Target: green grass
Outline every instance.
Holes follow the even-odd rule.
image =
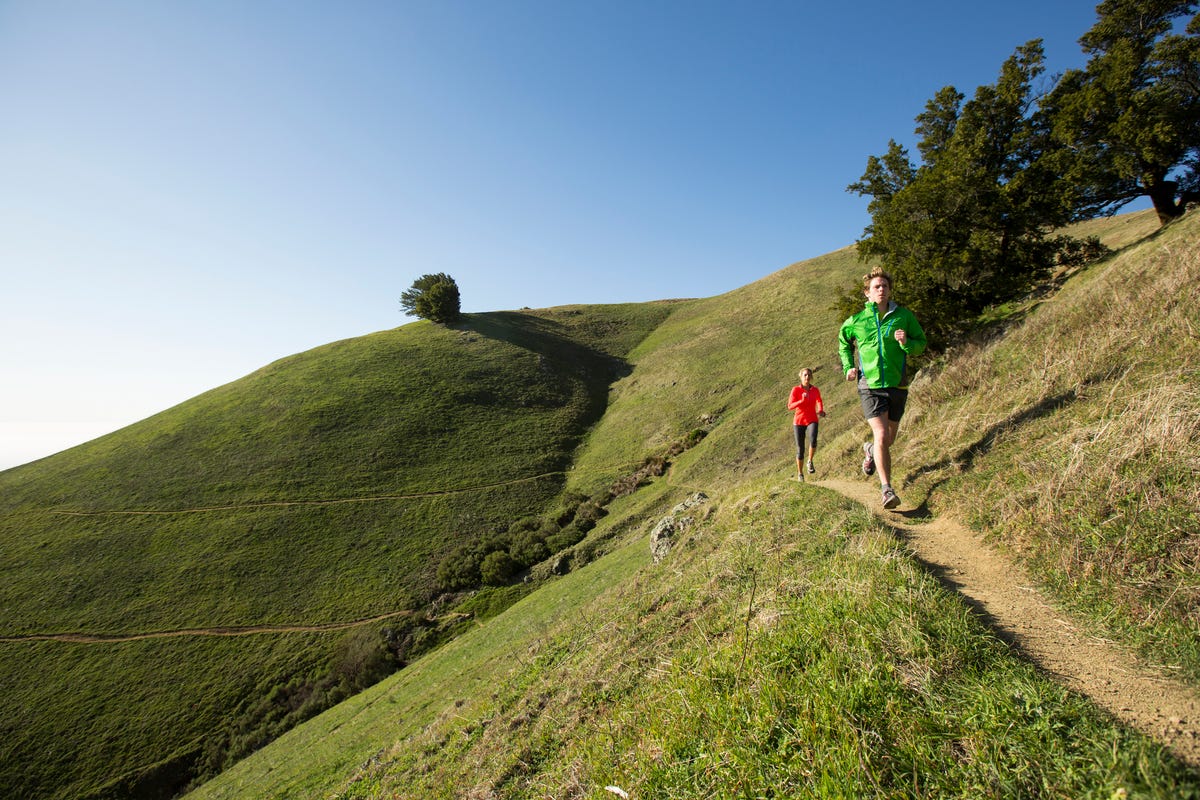
[[[605,409],[609,384],[629,369],[622,356],[678,304],[653,303],[472,315],[454,330],[419,322],[295,355],[111,435],[39,462],[0,473],[0,604],[5,622],[0,637],[60,633],[123,635],[205,628],[324,625],[422,609],[437,596],[436,566],[455,546],[505,530],[513,520],[554,510],[577,445]],[[196,637],[102,645],[20,640],[0,642],[5,707],[23,709],[0,723],[7,755],[0,773],[0,795],[17,797],[143,796],[209,772],[357,689],[379,674],[345,653],[383,648],[387,629],[403,631],[414,616],[401,616],[358,630],[301,635],[282,633],[219,639]],[[414,634],[427,646],[449,632],[422,621]]]
[[[808,493],[802,497],[753,498],[725,523],[731,528],[716,542],[698,565],[710,576],[698,594],[687,596],[699,576],[693,575],[646,598],[647,605],[683,601],[687,626],[677,632],[671,660],[658,662],[653,680],[644,680],[603,719],[603,711],[567,749],[585,765],[592,784],[612,783],[642,796],[665,797],[865,797],[1110,797],[1121,786],[1137,795],[1180,796],[1198,791],[1196,779],[1144,738],[1115,730],[1105,716],[1011,655],[960,602],[902,552],[897,541],[856,511]],[[535,794],[553,794],[565,774],[531,781]],[[521,797],[527,790],[517,784],[503,794]]]
[[[322,716],[193,794],[197,798],[243,797],[612,797],[603,787],[617,786],[637,797],[1194,797],[1200,793],[1200,779],[1145,736],[1130,732],[1014,655],[963,604],[905,554],[897,538],[855,506],[825,491],[760,481],[735,501],[711,504],[663,564],[651,565],[641,536],[581,571],[538,591],[471,638],[462,638],[364,695]],[[655,507],[663,511],[679,494],[666,494]]]
[[[902,470],[900,482],[910,500],[925,496],[936,513],[956,513],[990,534],[994,541],[1025,558],[1035,574],[1063,603],[1112,636],[1137,646],[1148,659],[1200,681],[1200,623],[1194,613],[1200,592],[1195,576],[1200,516],[1200,404],[1200,330],[1189,288],[1200,282],[1200,220],[1190,216],[1074,276],[1059,292],[1023,314],[1002,337],[963,348],[915,388],[897,458]],[[1118,219],[1117,236],[1150,213]]]
[[[852,388],[840,381],[833,344],[837,321],[811,305],[861,272],[851,253],[843,251],[787,268],[743,290],[681,306],[631,354],[636,370],[614,386],[610,408],[586,441],[568,485],[586,492],[608,480],[632,455],[661,452],[698,424],[710,430],[699,446],[673,457],[670,474],[615,505],[595,533],[615,549],[582,572],[542,588],[488,624],[481,638],[516,638],[504,653],[466,638],[452,644],[461,663],[449,670],[436,653],[371,691],[394,705],[383,719],[339,706],[197,791],[196,797],[609,797],[608,784],[640,796],[995,797],[1186,797],[1197,796],[1200,777],[1153,742],[1129,730],[1018,658],[902,551],[891,533],[839,498],[788,482],[794,464],[784,400],[800,365],[813,366],[831,412],[822,427],[821,467],[848,474],[857,469],[857,445],[865,435]],[[915,398],[898,461],[909,490],[947,514],[980,492],[969,480],[991,481],[997,497],[1019,501],[1021,482],[1007,459],[1021,459],[1022,441],[1004,437],[1007,425],[1049,418],[1070,404],[996,403],[969,351],[936,362]],[[645,535],[654,521],[693,488],[713,497],[699,523],[661,566],[647,563]],[[584,575],[603,575],[603,591],[588,599],[565,588]],[[973,407],[1003,412],[995,430],[970,414]],[[1080,416],[1062,422],[1077,433],[1091,430],[1096,418]],[[1113,230],[1133,242],[1138,225],[1119,217]],[[1030,326],[1055,307],[1045,300],[1040,308],[1022,309]],[[1015,347],[1009,361],[1031,370],[1029,347]],[[1157,251],[1152,242],[1121,257],[1142,259]],[[531,627],[526,611],[547,602]],[[488,674],[477,688],[461,676]]]
[[[598,597],[610,594],[649,562],[649,552],[640,541],[615,548],[610,555],[551,583],[512,606],[496,620],[474,628],[399,673],[320,716],[320,724],[302,726],[285,735],[276,745],[277,751],[304,753],[303,759],[280,761],[270,758],[251,758],[194,793],[197,797],[232,798],[270,796],[318,797],[343,781],[361,765],[376,760],[382,745],[378,731],[387,730],[391,735],[419,737],[436,716],[465,719],[481,705],[490,705],[492,694],[514,663],[540,658],[536,653],[549,634],[562,626],[575,627],[581,614],[589,620],[588,607]]]
[[[831,310],[833,295],[862,272],[852,247],[787,267],[739,290],[692,303],[674,313],[651,333],[631,355],[637,370],[614,386],[611,407],[593,431],[579,460],[584,475],[571,478],[570,485],[584,488],[603,479],[602,465],[621,463],[626,454],[661,450],[699,426],[711,431],[702,446],[678,457],[673,474],[675,481],[706,487],[725,485],[732,477],[794,472],[794,449],[787,400],[801,367],[811,367],[831,413],[821,424],[822,442],[861,424],[853,388],[842,380],[836,349],[838,321]]]
[[[320,624],[420,609],[424,643],[449,642],[365,691],[372,651],[385,635],[412,634],[399,616],[351,630],[98,644],[0,641],[0,676],[7,706],[19,710],[0,724],[6,751],[0,785],[11,796],[145,796],[177,775],[230,766],[222,759],[280,737],[197,790],[196,797],[606,797],[609,783],[641,796],[1194,797],[1198,775],[1021,661],[902,552],[891,533],[839,498],[796,483],[787,396],[801,366],[812,367],[830,413],[822,424],[818,468],[853,475],[865,431],[853,386],[841,381],[831,300],[863,271],[850,248],[788,267],[727,295],[699,300],[477,314],[453,331],[420,323],[300,354],[89,445],[0,475],[0,604],[12,634],[75,631],[116,634],[213,626]],[[1144,215],[1088,224],[1124,251],[1068,279],[1059,292],[998,310],[1005,332],[932,360],[914,389],[895,462],[905,497],[968,520],[1027,561],[1060,599],[1193,678],[1197,637],[1191,617],[1196,475],[1195,336],[1179,286],[1195,285],[1196,221],[1189,218],[1147,239]],[[533,584],[498,588],[435,605],[437,563],[460,545],[493,536],[517,520],[553,515],[567,496],[595,496],[652,456],[668,457],[669,473],[606,505],[607,516],[570,552],[574,570],[558,579],[541,563]],[[712,498],[666,563],[651,565],[645,536],[654,522],[694,489]],[[677,447],[697,428],[707,435],[692,449]]]

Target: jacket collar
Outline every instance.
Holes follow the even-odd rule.
[[[896,309],[899,305],[893,300],[889,300],[889,304],[887,309],[882,316],[886,316]],[[864,305],[866,309],[867,308],[871,308],[874,304],[870,301],[866,301]]]

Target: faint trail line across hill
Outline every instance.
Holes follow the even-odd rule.
[[[210,636],[239,636],[280,633],[316,633],[342,630],[415,613],[408,610],[403,610],[347,622],[337,622],[306,626],[302,625],[223,627],[171,630],[132,634],[96,634],[76,633],[34,634],[7,636],[0,635],[0,643],[36,641],[51,641],[93,644],[106,644],[164,638]]]
[[[50,509],[50,513],[73,516],[136,515],[148,516],[204,513],[217,511],[248,510],[276,507],[317,506],[358,503],[393,501],[441,496],[478,491],[540,480],[548,477],[565,474],[566,470],[560,470],[496,483],[442,490],[435,490],[411,494],[371,496],[315,500],[271,501],[169,510],[116,510],[78,511],[59,509]]]
[[[914,524],[911,520],[924,518],[909,507],[887,512],[880,506],[878,482],[826,479],[811,482],[861,503],[883,521],[900,532],[905,545],[939,579],[965,597],[1000,636],[1046,672],[1071,689],[1085,695],[1119,719],[1164,743],[1179,757],[1193,766],[1200,766],[1200,698],[1193,689],[1138,662],[1130,652],[1109,641],[1085,633],[1078,624],[1052,606],[1018,564],[988,546],[979,534],[954,521],[935,518]]]
[[[488,484],[407,494],[369,496],[312,500],[269,501],[180,509],[156,510],[152,509],[83,511],[59,509],[49,509],[49,513],[72,516],[99,516],[112,515],[145,516],[188,514],[228,511],[250,510],[276,507],[323,506],[342,504],[395,501],[433,497],[481,491],[540,480],[550,477],[567,474],[574,471],[569,469],[548,472],[522,478]],[[608,472],[616,467],[591,468],[588,472]]]

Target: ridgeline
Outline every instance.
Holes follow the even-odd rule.
[[[886,519],[824,487],[796,483],[786,397],[799,366],[811,366],[828,405],[816,478],[854,481],[864,428],[853,388],[840,379],[831,299],[863,271],[851,248],[796,264],[723,296],[698,300],[471,315],[453,329],[419,322],[285,359],[115,434],[0,475],[4,627],[0,632],[5,751],[0,786],[11,797],[167,797],[201,778],[195,797],[864,796],[1200,796],[1200,772],[1162,736],[1132,728],[1040,669],[910,551]],[[1195,620],[1200,342],[1187,288],[1200,278],[1199,224],[1192,215],[1162,230],[1146,212],[1088,224],[1118,252],[1003,310],[989,335],[922,364],[894,459],[909,521],[957,518],[1021,563],[1064,613],[1194,687],[1200,673]],[[483,540],[510,548],[539,532],[548,555],[498,584],[447,589],[447,562]],[[648,531],[687,498],[672,550],[657,564],[650,557]]]

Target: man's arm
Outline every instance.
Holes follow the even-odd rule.
[[[855,342],[853,330],[853,317],[849,317],[842,325],[839,331],[839,356],[843,373],[848,378],[857,377],[849,374],[855,367],[853,358]]]
[[[915,315],[910,312],[908,314],[904,330],[906,334],[905,341],[900,342],[901,346],[908,355],[920,355],[926,347],[927,343],[926,336]]]

